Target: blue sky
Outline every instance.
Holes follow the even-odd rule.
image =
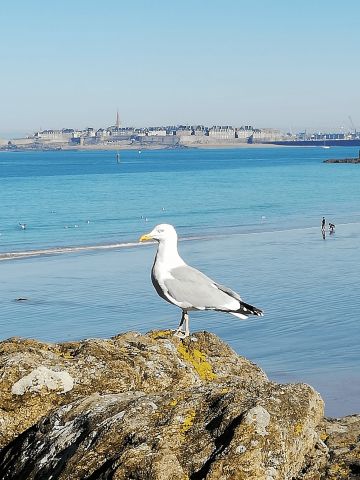
[[[0,137],[47,128],[106,126],[114,123],[117,107],[124,126],[138,126],[185,123],[210,125],[221,124],[265,126],[289,130],[350,128],[349,114],[360,129],[360,46],[360,3],[356,0],[301,1],[185,0],[178,2],[155,0],[120,1],[64,0],[57,2],[38,0],[3,0],[0,14]]]

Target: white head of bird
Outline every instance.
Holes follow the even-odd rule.
[[[178,253],[177,246],[177,241],[178,237],[175,229],[172,225],[168,224],[160,224],[155,226],[153,230],[147,234],[143,235],[138,241],[142,242],[154,240],[158,242],[158,249],[155,261],[158,261],[162,263],[165,262],[170,266],[174,267],[179,266],[184,264],[184,262],[181,258]]]
[[[168,224],[160,224],[155,226],[153,230],[147,234],[141,236],[140,241],[141,242],[150,240],[154,240],[160,243],[167,242],[165,243],[177,242],[177,234],[175,229],[172,225]]]

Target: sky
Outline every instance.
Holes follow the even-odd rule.
[[[91,0],[64,0],[57,2],[38,0],[2,0],[0,12],[0,138],[30,134],[40,129],[104,127],[114,124],[118,108],[122,126],[190,124],[269,127],[296,132],[304,129],[329,131],[352,130],[351,119],[360,130],[360,27],[360,2],[356,0],[307,0],[294,2],[282,0],[184,0],[176,2],[161,0],[109,0],[102,2]]]

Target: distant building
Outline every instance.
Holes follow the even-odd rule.
[[[215,138],[218,139],[230,140],[235,138],[235,131],[234,127],[230,126],[214,126],[209,129],[209,137]]]
[[[269,142],[282,141],[288,138],[289,137],[279,130],[275,129],[267,128],[263,128],[261,129],[254,129],[251,138],[251,142],[249,143],[265,143]]]
[[[178,127],[177,125],[175,132],[176,132],[176,136],[190,136],[191,134],[192,129],[191,126],[187,125],[179,125]]]
[[[69,142],[74,135],[74,130],[72,129],[66,128],[61,130],[52,130],[52,129],[35,132],[32,138],[36,141],[46,142],[53,143],[65,143]]]
[[[252,135],[254,130],[252,126],[242,126],[240,127],[235,129],[235,138],[245,141],[247,141],[251,135]]]
[[[165,136],[167,135],[166,130],[167,129],[163,129],[154,127],[150,127],[147,133],[148,133],[148,136]]]
[[[343,140],[347,138],[347,136],[343,133],[325,133],[320,132],[312,134],[309,137],[309,139],[314,140]]]
[[[100,141],[109,137],[110,135],[110,130],[101,128],[97,130],[95,135]]]

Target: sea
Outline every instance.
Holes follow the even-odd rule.
[[[107,338],[128,330],[144,332],[154,329],[176,328],[181,316],[180,310],[159,298],[151,284],[150,273],[156,248],[155,244],[139,244],[138,238],[159,223],[172,223],[179,233],[179,252],[186,261],[219,282],[239,292],[245,301],[263,309],[266,315],[242,321],[230,315],[212,312],[190,312],[190,327],[193,332],[207,330],[219,336],[237,352],[259,365],[273,381],[309,383],[320,392],[326,403],[326,415],[339,416],[360,412],[359,274],[360,254],[360,164],[324,164],[323,159],[359,156],[356,147],[282,147],[262,148],[252,147],[236,149],[183,149],[115,151],[16,151],[0,153],[0,340],[15,336],[58,342],[94,337]],[[336,225],[334,233],[322,235],[320,224],[322,217]]]

